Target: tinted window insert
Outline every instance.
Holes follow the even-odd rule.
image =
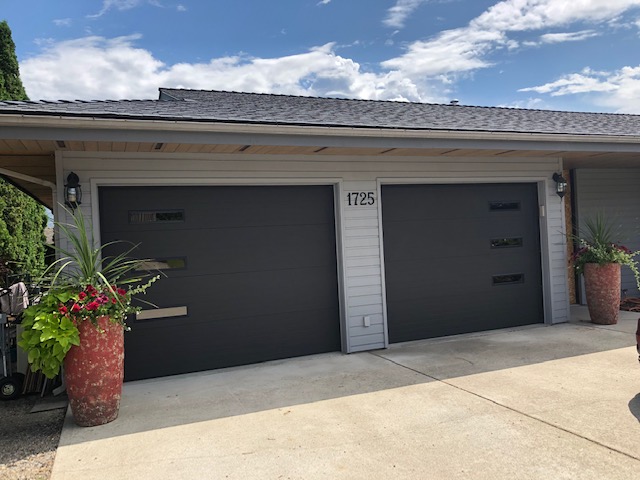
[[[141,270],[158,270],[181,269],[186,269],[186,257],[176,257],[174,258],[152,259],[145,260],[145,261],[141,263]]]
[[[184,210],[165,210],[163,211],[129,211],[129,223],[132,224],[167,223],[184,222]]]
[[[520,210],[521,206],[519,201],[508,202],[502,201],[493,201],[489,203],[489,207],[491,211],[515,211]]]
[[[518,273],[516,274],[512,274],[496,275],[492,276],[492,281],[493,285],[503,285],[524,283],[524,274]]]
[[[492,249],[500,248],[504,248],[523,247],[523,238],[519,237],[511,237],[509,238],[499,238],[491,239],[490,244]]]

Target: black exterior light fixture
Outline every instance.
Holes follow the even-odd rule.
[[[556,183],[556,194],[561,198],[563,198],[566,193],[568,184],[567,185],[567,181],[561,174],[557,173],[554,173],[552,178]]]
[[[82,189],[79,183],[79,179],[78,175],[71,171],[67,178],[67,183],[65,184],[64,193],[65,204],[69,207],[74,210],[81,204],[82,194]]]

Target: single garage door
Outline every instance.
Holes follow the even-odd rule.
[[[125,335],[125,380],[131,380],[183,373],[339,350],[340,337],[333,190],[332,186],[230,187],[100,187],[101,241],[124,240],[140,244],[135,257],[153,259],[167,276],[156,283],[144,298],[161,308],[150,313],[170,316],[130,320],[131,331]]]
[[[482,184],[478,185],[388,185],[382,187],[383,229],[389,338],[391,343],[536,323],[543,322],[540,248],[538,216],[537,188],[536,184]]]

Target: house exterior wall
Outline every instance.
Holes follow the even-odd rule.
[[[545,323],[558,323],[568,321],[569,313],[563,204],[556,194],[552,174],[562,168],[558,158],[495,158],[342,156],[317,155],[311,156],[277,156],[263,155],[108,153],[61,152],[57,157],[58,184],[62,185],[69,172],[73,171],[79,175],[83,191],[82,212],[94,223],[94,234],[99,240],[97,193],[99,185],[246,185],[335,184],[339,284],[342,315],[343,352],[354,352],[386,347],[388,343],[386,321],[383,242],[380,199],[380,185],[391,183],[465,183],[528,182],[537,184],[541,209],[540,221]],[[376,201],[371,205],[349,205],[349,193],[372,192]],[[370,326],[364,326],[364,316],[369,317]],[[60,220],[68,221],[61,211]]]
[[[614,220],[621,228],[620,241],[631,250],[636,251],[640,250],[640,169],[578,169],[574,171],[576,199],[576,211],[577,223],[579,228],[583,225],[585,220],[596,213],[601,212]],[[622,268],[621,288],[627,290],[627,295],[635,297],[640,296],[633,273],[627,267]],[[581,297],[584,304],[584,291]]]

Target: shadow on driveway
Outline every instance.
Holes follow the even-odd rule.
[[[640,393],[638,393],[629,403],[629,408],[630,412],[634,415],[639,422],[640,422]]]
[[[165,428],[279,409],[286,415],[287,410],[294,406],[378,392],[535,364],[629,347],[635,343],[635,337],[625,330],[634,329],[636,315],[623,318],[616,328],[601,328],[581,323],[573,323],[550,326],[538,325],[394,345],[385,350],[347,355],[337,353],[309,356],[241,367],[125,383],[119,419],[110,424],[93,428],[81,428],[74,426],[69,416],[66,421],[62,444],[68,445]],[[640,401],[637,397],[628,404],[634,415],[639,418]]]

